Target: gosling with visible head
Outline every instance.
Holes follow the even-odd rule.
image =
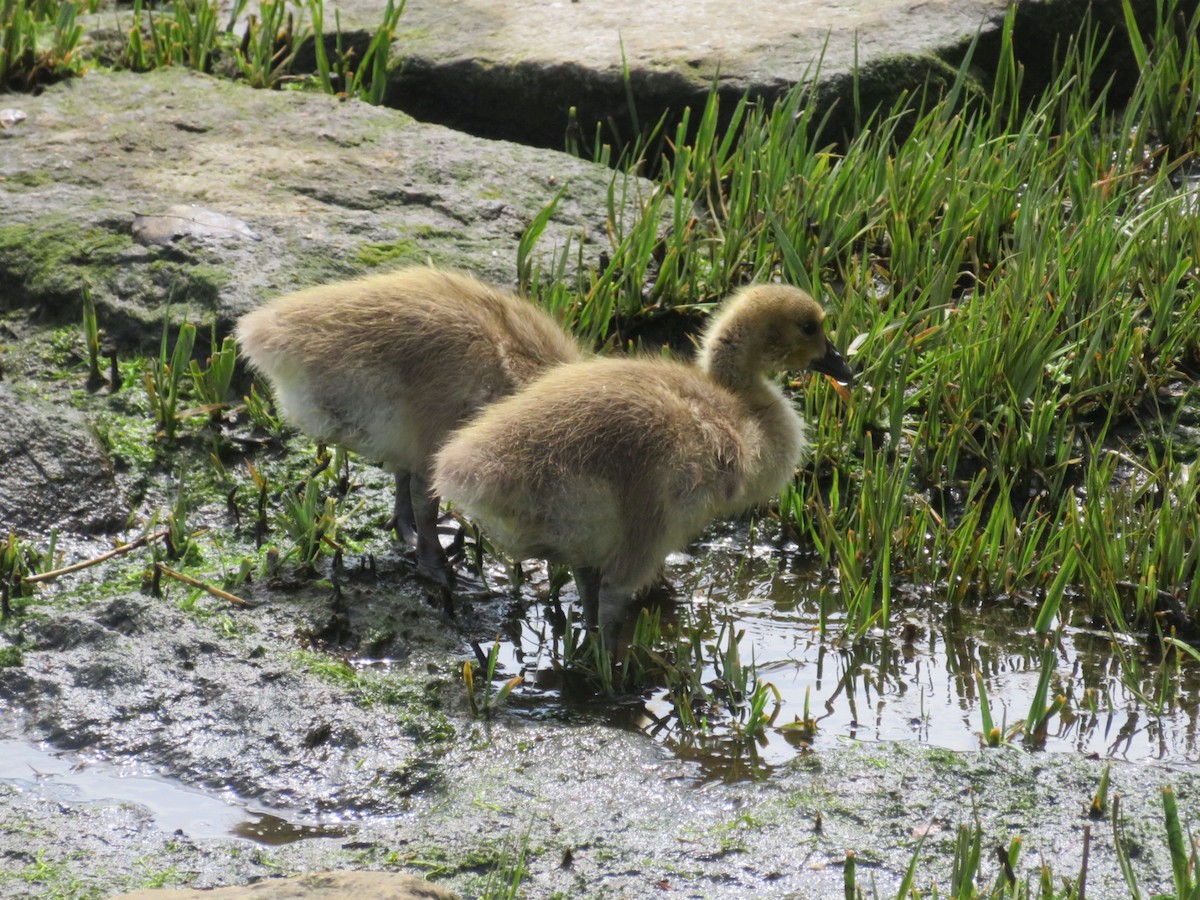
[[[580,349],[551,316],[524,299],[465,275],[421,266],[390,273],[311,288],[277,298],[239,320],[236,333],[243,355],[270,382],[284,419],[318,442],[339,445],[376,461],[396,476],[396,495],[393,522],[401,538],[415,544],[418,570],[447,585],[453,577],[436,529],[439,501],[429,485],[433,454],[451,432],[481,408],[509,394],[550,367],[583,359]]]
[[[468,513],[516,558],[539,557],[572,566],[589,626],[600,625],[609,647],[613,648],[632,596],[656,577],[668,553],[682,547],[716,516],[729,515],[769,500],[790,480],[806,445],[801,417],[767,375],[789,369],[812,369],[849,382],[854,375],[825,336],[823,309],[803,291],[786,285],[758,285],[743,289],[729,300],[703,334],[697,365],[658,359],[598,359],[555,368],[510,398],[491,406],[453,435],[435,457],[433,488]]]

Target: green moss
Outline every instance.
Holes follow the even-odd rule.
[[[190,261],[181,262],[161,259],[151,263],[148,267],[152,282],[166,291],[166,299],[174,305],[197,306],[203,309],[216,309],[221,290],[230,280],[230,272],[222,267]]]
[[[118,468],[129,469],[150,467],[156,459],[156,450],[154,442],[154,423],[148,419],[141,420],[111,413],[100,413],[93,419],[93,432]]]
[[[96,896],[83,883],[80,879],[72,874],[65,862],[48,858],[46,849],[37,850],[36,859],[20,870],[0,873],[0,884],[7,882],[22,882],[32,888],[36,886],[38,897],[81,897]]]
[[[7,306],[32,305],[45,312],[62,317],[78,314],[81,284],[100,282],[115,273],[121,254],[133,244],[131,236],[97,228],[82,228],[76,221],[39,225],[17,225],[0,227],[0,304]]]
[[[0,648],[0,668],[15,667],[20,667],[23,663],[23,657],[21,649],[11,645],[10,647]]]
[[[430,30],[426,28],[413,27],[395,32],[393,38],[394,43],[403,44],[428,40],[431,36]]]
[[[357,670],[343,660],[299,651],[295,656],[305,670],[324,680],[339,685],[354,695],[360,703],[370,706],[379,705],[388,707],[400,723],[406,725],[416,739],[432,741],[447,741],[454,737],[455,731],[446,716],[436,708],[440,705],[436,684],[394,674]]]
[[[332,255],[312,252],[311,246],[302,241],[294,241],[286,249],[289,261],[285,280],[264,287],[256,299],[263,303],[283,293],[307,287],[355,277],[362,274],[364,265],[361,261],[338,254]]]
[[[404,261],[417,262],[421,259],[420,249],[416,242],[409,240],[401,240],[389,243],[370,243],[359,246],[353,258],[364,266],[372,268],[391,263]]]
[[[167,869],[148,873],[140,879],[137,886],[143,889],[156,889],[187,884],[190,878],[179,872],[176,867],[172,866]]]
[[[49,170],[37,170],[16,172],[5,177],[4,181],[5,185],[16,185],[29,188],[40,187],[52,183],[54,178]]]

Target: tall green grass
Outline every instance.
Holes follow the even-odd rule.
[[[804,413],[815,424],[812,460],[781,500],[784,523],[835,569],[852,633],[890,624],[897,581],[927,586],[958,603],[1011,595],[1035,606],[1037,628],[1050,630],[1083,610],[1121,629],[1150,628],[1166,610],[1183,629],[1200,626],[1193,447],[1179,445],[1173,423],[1185,403],[1195,404],[1200,357],[1200,216],[1182,178],[1197,145],[1200,62],[1194,16],[1173,0],[1159,0],[1157,30],[1114,35],[1087,28],[1060,49],[1054,78],[1031,104],[1013,40],[1013,13],[1001,29],[998,63],[987,84],[974,81],[970,50],[949,88],[915,92],[880,110],[856,110],[862,131],[842,145],[827,137],[818,98],[803,84],[773,104],[742,99],[721,131],[718,94],[682,118],[650,188],[617,172],[600,266],[579,268],[581,247],[561,248],[528,271],[527,285],[579,331],[598,340],[672,311],[702,310],[740,283],[776,277],[808,288],[825,300],[836,337],[862,375],[847,401],[826,382],[803,384]],[[1130,41],[1143,68],[1129,100],[1119,107],[1093,76],[1116,41]],[[573,270],[577,280],[563,288],[559,278]],[[619,214],[632,201],[639,214]]]
[[[83,29],[76,21],[80,12],[95,12],[99,0],[59,2],[55,0],[0,0],[0,90],[33,90],[47,83],[77,74],[83,69],[80,51]]]
[[[394,33],[406,2],[389,0],[381,22],[360,51],[343,33],[335,10],[332,59],[327,49],[323,0],[261,0],[251,9],[249,0],[234,0],[223,26],[217,19],[222,12],[214,0],[179,0],[161,5],[134,0],[130,17],[117,16],[126,37],[117,63],[138,73],[177,65],[208,73],[217,70],[236,71],[243,81],[256,88],[277,88],[288,82],[306,85],[332,93],[356,97],[372,104],[382,104],[388,87],[388,70]],[[82,26],[75,21],[81,12],[96,13],[99,0],[0,0],[0,89],[32,90],[47,82],[83,73],[85,66]],[[306,44],[313,44],[316,72],[295,72],[296,57]],[[217,65],[222,58],[230,61],[229,67]]]

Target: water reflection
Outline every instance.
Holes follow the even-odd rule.
[[[229,793],[216,795],[189,787],[176,779],[163,777],[133,764],[117,766],[100,757],[94,758],[49,748],[18,737],[20,730],[0,716],[0,782],[23,792],[36,792],[66,807],[108,803],[134,804],[146,810],[155,826],[165,832],[176,832],[197,839],[232,836],[263,845],[277,846],[308,838],[345,836],[354,830],[345,824],[305,823],[249,806]]]
[[[726,532],[668,561],[667,574],[677,601],[664,604],[664,619],[679,617],[685,628],[705,628],[707,641],[721,622],[743,631],[741,659],[755,661],[759,678],[777,687],[781,702],[771,728],[756,742],[738,736],[714,717],[706,734],[679,729],[671,693],[664,685],[613,709],[598,698],[574,696],[562,680],[562,620],[535,602],[508,637],[505,674],[524,673],[521,706],[528,711],[559,705],[576,711],[606,709],[614,721],[647,734],[698,765],[702,779],[756,780],[809,747],[819,750],[844,740],[911,741],[957,751],[981,746],[982,715],[976,672],[983,678],[994,723],[1007,733],[1028,716],[1042,670],[1043,639],[1031,632],[1037,609],[1015,601],[959,610],[911,588],[915,601],[894,612],[892,626],[850,641],[837,614],[837,589],[791,548],[762,543],[745,552],[745,533]],[[1197,727],[1200,676],[1195,665],[1155,662],[1134,638],[1071,624],[1056,635],[1049,695],[1065,695],[1067,707],[1050,722],[1045,750],[1183,765],[1200,761]],[[808,716],[817,727],[799,741],[793,724]],[[822,604],[828,612],[826,633],[820,630]],[[717,676],[711,666],[703,673],[706,681]]]

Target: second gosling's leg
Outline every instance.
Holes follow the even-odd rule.
[[[618,644],[632,601],[632,591],[609,585],[602,585],[599,592],[599,607],[598,616],[600,630],[608,653],[616,654]]]
[[[601,583],[601,574],[598,568],[581,566],[574,569],[573,573],[584,614],[586,628],[591,629],[597,628],[599,621],[599,603]]]
[[[395,530],[399,539],[409,545],[415,545],[417,541],[416,523],[413,506],[411,485],[412,477],[411,473],[402,471],[395,473],[395,480],[396,490],[394,502],[393,515],[387,526]]]
[[[432,494],[427,478],[423,475],[409,474],[410,506],[413,516],[416,546],[417,567],[420,573],[449,588],[453,582],[453,574],[446,554],[440,543],[437,527],[439,507],[439,498]]]

